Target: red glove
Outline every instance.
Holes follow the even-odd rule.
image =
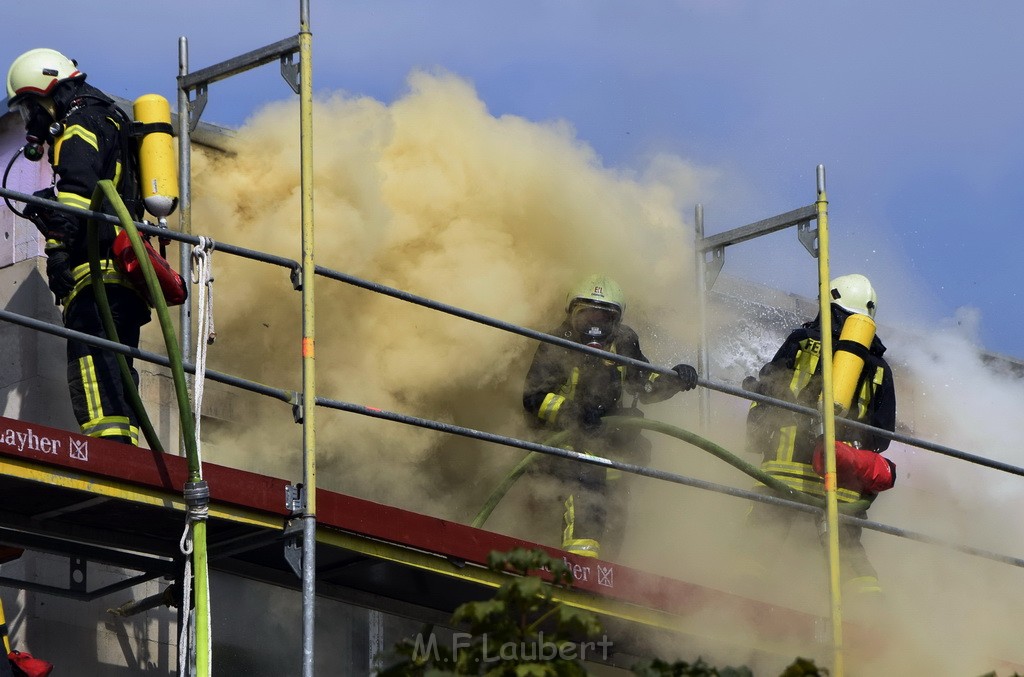
[[[836,441],[836,473],[838,486],[855,491],[875,494],[893,487],[895,483],[895,465],[874,451],[859,449],[840,441]],[[821,476],[825,475],[823,446],[823,442],[819,441],[814,450],[812,460],[812,468]]]

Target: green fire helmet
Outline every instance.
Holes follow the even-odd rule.
[[[608,306],[617,310],[620,317],[624,314],[625,300],[621,287],[612,279],[602,274],[596,274],[590,276],[571,289],[567,296],[565,309],[568,313],[574,304],[585,301],[599,305]]]

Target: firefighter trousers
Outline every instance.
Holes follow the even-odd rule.
[[[139,419],[128,400],[116,353],[68,339],[67,346],[67,375],[73,411],[84,435],[135,445],[139,443]],[[149,320],[149,310],[144,300],[133,290],[120,285],[109,284],[105,286],[114,324],[120,343],[135,348],[139,345],[141,326]],[[71,301],[64,311],[64,323],[66,328],[109,340],[104,328],[91,285],[82,289]],[[131,357],[125,355],[132,378],[137,386],[140,380]]]
[[[571,553],[614,559],[619,553],[626,534],[628,515],[630,486],[636,478],[626,473],[600,466],[561,459],[549,459],[546,470],[563,483],[564,491],[562,498],[562,547]],[[606,440],[603,448],[598,445],[590,445],[590,452],[639,465],[647,465],[651,454],[651,444],[646,438],[636,435],[627,442],[612,445]]]
[[[760,578],[767,576],[769,568],[788,538],[792,528],[797,522],[814,519],[806,513],[785,507],[762,503],[754,503],[747,517],[744,542],[749,572]],[[840,555],[840,569],[844,585],[855,594],[881,592],[876,570],[869,560],[861,539],[862,527],[840,521],[838,532]],[[819,529],[819,537],[824,547],[826,535]],[[866,519],[866,510],[851,516]]]

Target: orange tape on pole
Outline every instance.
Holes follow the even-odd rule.
[[[835,491],[837,487],[837,477],[836,473],[827,473],[824,477],[824,483],[826,491]]]

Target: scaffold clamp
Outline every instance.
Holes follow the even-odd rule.
[[[305,497],[302,483],[293,485],[288,483],[285,488],[285,507],[293,516],[297,516],[303,514],[305,503]]]

